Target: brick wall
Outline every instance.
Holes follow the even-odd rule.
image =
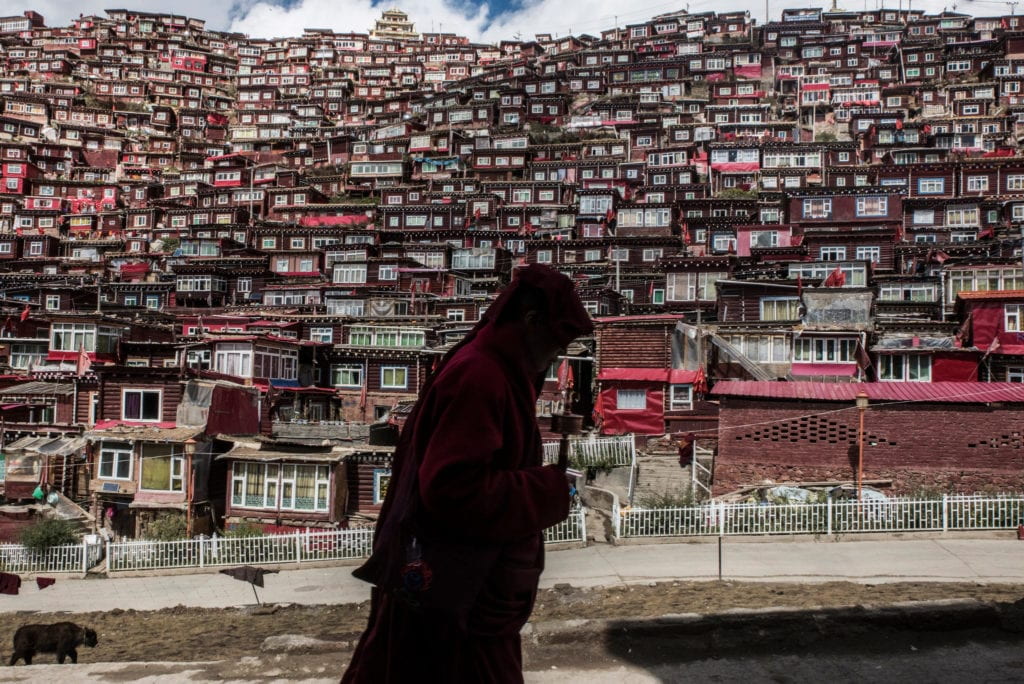
[[[1021,491],[1024,487],[1024,412],[1020,407],[961,404],[897,404],[869,409],[865,416],[864,480],[892,480],[891,494],[908,495],[920,489],[935,489],[969,493],[980,491]],[[719,451],[715,461],[713,494],[717,495],[771,478],[774,482],[849,481],[856,480],[858,411],[850,405],[827,402],[771,401],[723,397],[720,415]]]

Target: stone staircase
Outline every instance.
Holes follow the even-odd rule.
[[[637,460],[638,468],[634,493],[634,502],[641,502],[649,497],[680,496],[689,491],[691,487],[691,474],[689,465],[684,467],[680,466],[678,452],[674,450],[670,452],[660,452],[638,453]]]

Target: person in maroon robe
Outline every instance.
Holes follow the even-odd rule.
[[[563,465],[542,465],[542,447],[534,406],[547,369],[572,340],[594,329],[570,279],[543,265],[523,267],[466,338],[447,353],[423,388],[401,434],[394,458],[392,478],[376,527],[372,556],[353,575],[373,584],[370,618],[342,682],[382,684],[390,682],[522,682],[522,662],[519,632],[530,616],[544,563],[543,530],[567,518],[571,499]]]

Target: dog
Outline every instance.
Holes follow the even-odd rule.
[[[20,627],[16,632],[13,639],[14,652],[10,659],[9,665],[13,667],[19,658],[24,660],[26,665],[30,665],[35,654],[40,652],[47,653],[56,653],[57,663],[62,664],[69,655],[72,663],[77,663],[77,647],[83,645],[94,647],[98,644],[97,634],[94,630],[71,622],[60,622],[52,624],[31,624]]]

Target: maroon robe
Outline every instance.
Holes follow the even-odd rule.
[[[542,465],[542,447],[535,414],[537,390],[543,378],[530,369],[517,328],[483,323],[443,361],[437,375],[428,383],[400,438],[388,493],[376,530],[373,555],[354,575],[375,584],[368,624],[342,682],[522,682],[519,632],[532,611],[544,559],[542,530],[566,518],[570,503],[568,484],[560,469]],[[552,286],[552,302],[567,301],[556,318],[564,344],[591,326],[567,279],[541,267],[529,267],[522,279],[538,278],[543,285]],[[409,560],[421,560],[409,550],[423,547],[423,592],[405,591]],[[503,295],[487,312],[496,318],[507,297]]]

